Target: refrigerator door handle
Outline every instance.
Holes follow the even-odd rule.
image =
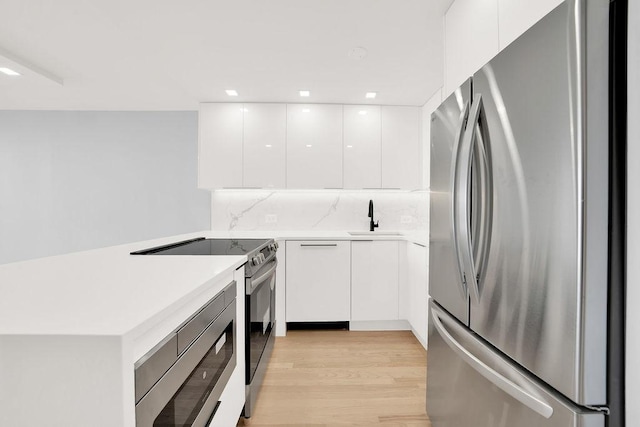
[[[474,291],[479,297],[481,293],[481,286],[488,261],[491,239],[493,215],[493,173],[491,157],[491,142],[484,104],[479,94],[479,113],[474,126],[476,130],[471,144],[473,152],[472,169],[476,168],[473,177],[477,182],[472,183],[476,189],[474,205],[471,211],[473,217],[472,221],[474,225],[473,234],[474,242],[472,257],[473,264],[476,275],[475,287]]]
[[[459,252],[464,271],[464,280],[474,302],[479,303],[479,289],[477,281],[477,275],[473,260],[471,234],[469,218],[469,211],[471,176],[471,171],[474,137],[478,120],[483,104],[481,95],[477,95],[473,101],[467,124],[456,161],[457,178],[455,183],[457,187],[454,196],[454,214],[457,230],[455,244]]]
[[[445,315],[432,301],[430,305],[433,324],[440,335],[450,348],[470,366],[485,378],[506,393],[542,416],[549,419],[553,413],[553,408],[545,401],[541,398],[524,389],[485,363],[467,349],[454,338],[447,330],[443,324],[440,317]],[[505,371],[510,371],[514,369],[496,356],[492,361],[495,365],[504,366]]]
[[[452,238],[458,270],[459,271],[460,279],[458,283],[462,298],[467,299],[468,291],[465,276],[465,270],[458,242],[458,217],[456,200],[457,200],[459,176],[459,154],[468,119],[470,107],[470,103],[468,100],[465,104],[460,116],[460,126],[457,132],[455,140],[455,144],[452,150],[453,154],[451,174],[452,192],[451,218],[452,228]]]

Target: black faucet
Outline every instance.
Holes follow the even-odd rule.
[[[379,227],[378,222],[374,222],[374,217],[373,202],[371,199],[369,202],[369,208],[368,217],[370,217],[370,231],[372,232],[375,230],[373,229]]]

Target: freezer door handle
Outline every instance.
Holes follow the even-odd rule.
[[[488,365],[457,341],[448,331],[442,322],[441,317],[447,316],[442,310],[431,301],[430,305],[433,324],[440,335],[450,348],[470,366],[485,378],[506,393],[542,416],[549,419],[553,413],[553,408],[541,398],[524,389]],[[486,356],[491,357],[494,364],[502,367],[505,372],[513,371],[514,369],[497,356],[488,353]]]
[[[460,179],[459,176],[459,153],[462,146],[462,140],[468,120],[470,107],[469,100],[465,104],[460,117],[460,126],[457,132],[454,146],[452,151],[454,156],[452,160],[451,177],[452,188],[451,191],[451,208],[452,238],[460,279],[458,283],[462,298],[466,300],[468,293],[467,284],[465,278],[465,270],[463,261],[458,243],[458,237],[459,233],[458,226],[457,196],[459,192],[458,188]]]

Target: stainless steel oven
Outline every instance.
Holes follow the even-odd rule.
[[[252,415],[258,395],[275,342],[275,309],[276,275],[277,262],[276,253],[278,247],[277,243],[270,243],[261,250],[259,254],[250,259],[245,269],[245,286],[246,294],[245,305],[246,375],[246,397],[244,415],[247,419]]]
[[[138,361],[135,366],[136,427],[205,427],[212,420],[220,404],[219,399],[236,365],[237,332],[236,327],[236,282],[234,281]]]

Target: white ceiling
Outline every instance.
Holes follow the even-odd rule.
[[[0,65],[20,70],[24,76],[10,78],[0,74],[0,109],[145,110],[196,110],[200,101],[275,102],[369,103],[395,105],[422,105],[443,83],[443,14],[452,0],[60,0],[0,0]],[[347,52],[358,46],[366,48],[369,56],[359,61],[351,59]],[[378,91],[378,99],[365,102],[365,91]],[[239,92],[239,98],[229,98],[223,90],[232,88]],[[300,99],[299,89],[311,90],[311,98]],[[57,77],[63,80],[63,86],[54,81]]]

